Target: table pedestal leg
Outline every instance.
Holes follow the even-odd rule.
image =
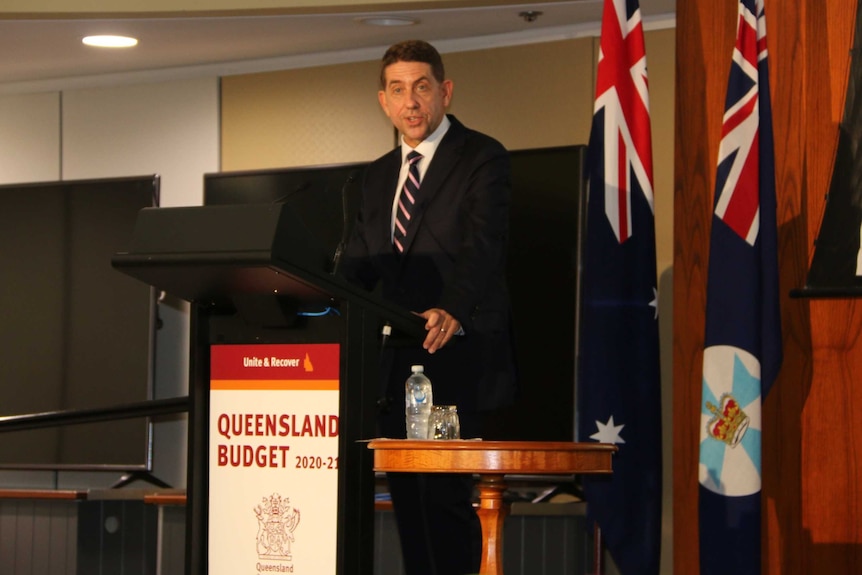
[[[477,512],[481,523],[483,539],[483,545],[480,575],[503,575],[502,555],[503,531],[504,520],[508,512],[508,506],[503,500],[503,492],[505,488],[504,476],[500,474],[482,474],[478,485],[480,500],[480,506]]]

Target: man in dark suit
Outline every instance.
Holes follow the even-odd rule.
[[[427,334],[422,343],[387,347],[382,358],[383,396],[380,424],[383,437],[405,438],[404,385],[412,364],[422,364],[433,385],[433,402],[438,405],[458,405],[462,438],[483,437],[483,420],[488,413],[513,401],[516,389],[508,293],[505,274],[511,183],[509,153],[498,141],[468,128],[444,112],[452,99],[453,82],[446,78],[440,54],[427,42],[409,41],[390,46],[382,60],[379,103],[400,134],[401,145],[366,167],[360,211],[345,253],[342,270],[348,278],[371,290],[380,283],[383,297],[424,317]],[[459,575],[478,572],[481,552],[481,531],[472,503],[473,478],[463,475],[429,474],[389,474],[388,478],[407,575]],[[408,154],[418,151],[418,191],[404,184],[410,177]]]

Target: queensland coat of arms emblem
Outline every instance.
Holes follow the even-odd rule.
[[[261,504],[255,507],[254,511],[258,521],[258,530],[256,544],[258,556],[263,560],[281,560],[288,561],[292,560],[291,545],[295,540],[294,532],[301,521],[299,509],[291,508],[289,504],[289,498],[283,498],[277,494],[262,498]]]

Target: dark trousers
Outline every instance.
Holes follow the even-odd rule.
[[[471,475],[441,474],[389,473],[387,476],[398,528],[405,571],[407,575],[462,575],[478,573],[481,559],[481,529],[477,515],[472,506],[473,481]]]

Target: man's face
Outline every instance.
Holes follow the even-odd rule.
[[[451,99],[453,85],[450,80],[439,82],[434,78],[429,64],[418,62],[407,62],[399,61],[385,68],[385,88],[378,93],[379,101],[384,111],[402,135],[409,146],[414,147],[430,135],[440,124]]]

